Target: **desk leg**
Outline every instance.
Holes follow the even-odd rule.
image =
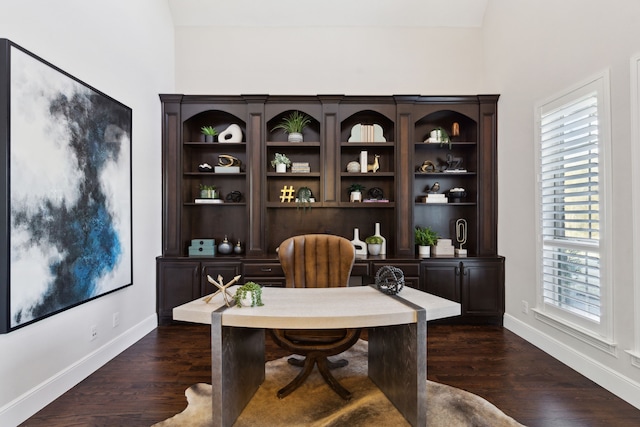
[[[372,328],[368,330],[369,347],[368,356],[368,373],[370,378],[394,405],[411,425],[422,427],[426,426],[426,320],[420,321],[416,323]]]
[[[213,426],[222,427],[232,426],[238,417],[264,380],[265,376],[265,350],[264,329],[226,327],[221,325],[222,314],[214,312],[212,316],[211,334],[212,342],[212,402]]]

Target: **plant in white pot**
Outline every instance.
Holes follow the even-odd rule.
[[[373,235],[366,238],[365,241],[367,243],[368,253],[375,256],[380,254],[382,247],[383,240],[381,236]]]
[[[288,142],[303,142],[303,135],[302,133],[305,127],[311,123],[311,118],[307,115],[299,111],[293,111],[290,115],[283,118],[281,122],[272,129],[272,132],[276,130],[281,129],[288,134]]]
[[[205,142],[213,142],[214,137],[218,134],[217,130],[211,126],[204,126],[201,128],[201,132],[205,137]]]
[[[350,202],[362,202],[362,193],[365,189],[366,187],[362,185],[357,183],[353,183],[347,189],[350,195]]]
[[[424,257],[429,257],[431,250],[431,246],[435,245],[439,237],[437,233],[429,227],[415,226],[415,242],[418,246],[418,252],[419,256]]]
[[[234,298],[238,307],[247,306],[245,307],[263,306],[262,297],[262,287],[258,284],[254,282],[250,281],[239,287],[236,291]]]
[[[275,153],[274,159],[271,161],[271,165],[275,168],[277,173],[285,173],[287,169],[287,168],[291,166],[291,160],[284,154],[279,153]]]

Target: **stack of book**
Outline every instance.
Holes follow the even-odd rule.
[[[292,162],[291,168],[291,172],[294,173],[309,173],[310,169],[309,162]]]
[[[455,249],[452,243],[452,239],[438,239],[436,245],[432,247],[431,251],[433,256],[454,256]]]
[[[448,199],[444,193],[429,193],[425,198],[425,203],[448,203]]]

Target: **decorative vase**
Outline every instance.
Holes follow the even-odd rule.
[[[214,141],[214,136],[212,135],[205,135],[205,142],[209,143]]]
[[[362,200],[362,193],[359,191],[352,191],[350,194],[350,202],[361,202]]]
[[[243,252],[243,248],[240,241],[238,241],[234,248],[234,253],[239,254],[241,254]]]
[[[303,137],[302,133],[294,132],[288,134],[288,142],[297,143],[303,142]]]
[[[219,253],[224,254],[229,254],[233,251],[233,247],[226,236],[225,236],[223,241],[219,244],[218,249]]]
[[[369,254],[374,256],[379,255],[381,254],[382,244],[375,243],[375,244],[370,243],[368,244],[367,245]]]
[[[246,292],[243,298],[241,298],[240,302],[241,306],[246,307],[252,307],[253,305],[253,291],[250,291]]]
[[[419,245],[418,248],[418,253],[421,258],[430,257],[431,247],[432,246],[425,246]]]
[[[366,243],[359,238],[359,230],[358,228],[354,228],[354,239],[350,242],[354,245],[355,249],[356,256],[361,255],[367,256],[367,247]]]
[[[276,172],[279,173],[286,173],[287,167],[287,165],[283,163],[278,163],[280,164],[276,164]]]
[[[381,246],[379,254],[382,255],[386,255],[386,239],[381,235],[380,228],[380,223],[375,223],[375,229],[374,236],[379,237],[382,239],[382,243],[380,244]]]

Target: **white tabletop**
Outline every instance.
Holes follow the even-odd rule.
[[[230,307],[223,312],[222,324],[226,326],[258,328],[315,329],[350,328],[359,328],[411,323],[417,322],[416,311],[409,306],[369,286],[334,288],[289,288],[267,287],[263,288],[262,299],[264,306],[256,307]],[[432,320],[460,315],[460,304],[406,286],[397,296],[426,309],[426,320]],[[222,295],[218,294],[206,304],[203,297],[172,309],[174,320],[210,324],[212,312],[225,305]],[[230,293],[234,295],[236,287],[230,287]]]

